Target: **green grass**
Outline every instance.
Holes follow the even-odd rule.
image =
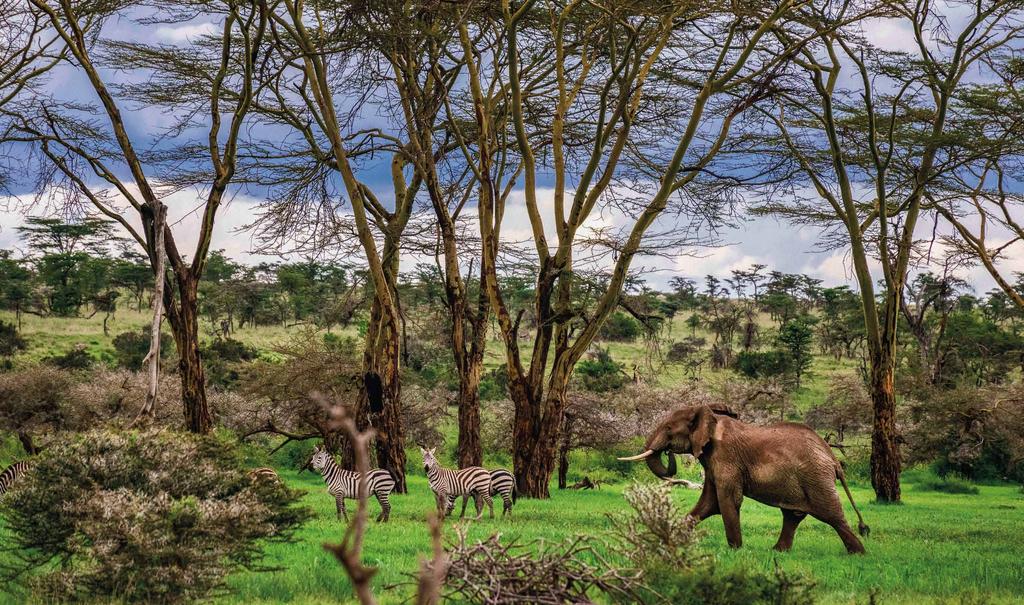
[[[884,596],[883,603],[941,602],[967,595],[984,595],[996,602],[1016,602],[1024,592],[1024,548],[1018,539],[1024,523],[1024,497],[1016,487],[982,487],[979,497],[908,491],[903,506],[871,505],[871,490],[856,486],[853,490],[873,534],[865,542],[869,555],[849,557],[832,529],[810,518],[800,526],[792,552],[782,555],[771,550],[782,524],[779,511],[747,499],[741,512],[745,546],[737,552],[727,548],[720,518],[711,518],[701,525],[707,531],[701,546],[714,553],[723,565],[770,571],[776,559],[785,570],[810,574],[819,585],[818,594],[824,603],[865,602],[872,589]],[[285,473],[288,483],[308,491],[305,502],[316,511],[316,517],[300,531],[294,544],[269,546],[267,562],[284,568],[281,572],[237,574],[228,583],[233,594],[220,603],[333,603],[352,594],[338,566],[319,544],[340,539],[342,527],[334,518],[333,504],[316,476]],[[621,493],[625,483],[589,492],[553,492],[551,501],[520,500],[510,518],[463,523],[470,539],[481,539],[497,531],[505,538],[557,540],[580,534],[599,535],[609,529],[608,514],[627,510]],[[386,588],[407,581],[429,548],[425,520],[433,501],[424,477],[412,476],[409,495],[395,497],[391,524],[370,526],[365,545],[366,562],[381,567],[374,584],[383,603],[399,603],[410,594],[411,587]],[[695,502],[699,492],[678,489],[674,496],[684,511]],[[446,524],[446,537],[454,536],[453,523]]]
[[[808,574],[817,583],[816,596],[825,604],[867,603],[867,595],[876,590],[885,604],[960,603],[963,597],[983,597],[992,603],[1017,603],[1024,592],[1024,546],[1019,536],[1024,523],[1024,493],[1016,486],[980,486],[978,496],[921,491],[908,482],[904,490],[904,505],[873,505],[871,488],[856,483],[851,490],[873,532],[865,541],[867,556],[848,556],[832,528],[808,518],[798,530],[792,552],[781,554],[771,550],[782,524],[779,510],[746,499],[741,512],[744,546],[736,551],[727,548],[720,517],[710,518],[701,525],[706,533],[699,547],[715,555],[722,566],[770,572],[777,561],[783,569]],[[268,544],[264,563],[281,569],[273,572],[242,572],[229,577],[228,594],[217,599],[216,603],[249,605],[287,602],[311,605],[351,601],[351,590],[339,566],[320,544],[340,541],[344,526],[334,518],[334,504],[317,475],[279,469],[288,484],[305,492],[303,501],[316,515],[297,532],[294,543]],[[501,519],[499,501],[495,520],[461,522],[470,540],[479,540],[499,531],[504,539],[559,540],[581,534],[601,537],[610,529],[609,515],[628,510],[621,493],[629,483],[628,479],[593,491],[554,491],[547,501],[520,499],[511,518]],[[409,476],[410,494],[394,496],[391,523],[371,524],[365,540],[365,561],[380,568],[373,583],[381,603],[401,603],[411,595],[410,577],[429,548],[426,520],[434,502],[425,478],[419,473]],[[12,605],[32,600],[24,592],[11,587],[0,590],[0,605]],[[698,498],[698,491],[678,489],[673,494],[681,510],[688,510]],[[17,450],[11,439],[0,445],[4,463]],[[634,478],[643,481],[655,480],[637,467]],[[455,522],[445,524],[445,537],[454,538]],[[851,508],[844,502],[849,520],[856,521]],[[371,500],[370,513],[375,516],[378,504]],[[692,477],[694,468],[683,472]]]
[[[782,555],[771,550],[781,525],[780,511],[746,500],[742,512],[744,547],[736,552],[727,548],[720,518],[711,518],[701,526],[706,532],[700,547],[716,556],[721,566],[770,571],[777,561],[785,570],[806,573],[818,583],[817,595],[823,603],[866,603],[872,591],[877,591],[881,603],[961,603],[964,599],[998,603],[1020,602],[1024,589],[1024,542],[1020,538],[1024,522],[1024,493],[1016,486],[980,486],[978,495],[949,494],[920,488],[932,475],[917,468],[906,473],[903,506],[873,505],[870,487],[856,483],[852,490],[873,533],[866,541],[867,557],[847,557],[838,536],[828,527],[810,518],[798,530],[793,551]],[[340,540],[344,526],[334,519],[334,505],[317,475],[296,473],[277,465],[287,483],[306,492],[303,501],[315,511],[315,517],[302,527],[291,544],[267,544],[265,563],[281,569],[273,572],[241,572],[228,579],[228,594],[216,601],[225,604],[297,603],[310,604],[350,602],[352,593],[339,566],[320,544]],[[498,519],[464,523],[469,539],[477,540],[499,531],[505,539],[557,540],[580,534],[600,536],[609,529],[608,514],[627,510],[622,494],[629,481],[621,480],[596,491],[553,491],[550,501],[520,500],[511,519]],[[429,547],[425,520],[434,503],[424,477],[416,473],[409,478],[410,494],[393,497],[392,523],[371,526],[366,538],[365,561],[381,568],[373,584],[382,603],[401,603],[411,595],[410,576]],[[65,319],[25,316],[23,334],[31,347],[15,363],[30,362],[65,351],[82,342],[99,359],[112,352],[111,340],[115,334],[147,325],[147,314],[121,310],[110,324],[110,336],[102,336],[100,317]],[[793,395],[793,410],[802,411],[824,399],[832,375],[857,371],[854,362],[817,357],[801,389]],[[608,455],[584,451],[574,453],[570,481],[584,475],[613,480],[620,469]],[[232,336],[265,351],[295,333],[282,325],[239,330]],[[644,344],[638,343],[609,343],[614,358],[630,367],[642,359]],[[668,366],[656,379],[660,386],[679,386],[686,381],[679,366]],[[0,605],[29,602],[32,598],[14,587],[0,586]],[[22,456],[16,439],[0,439],[0,465]],[[732,374],[704,370],[700,386],[710,389]],[[503,348],[495,341],[489,343],[487,365],[494,368],[503,361]],[[699,492],[679,489],[674,493],[681,509],[689,510]],[[671,340],[689,335],[684,313],[675,319]],[[454,442],[454,430],[449,421],[444,428],[449,449]],[[418,452],[411,449],[409,467],[417,473]],[[634,479],[653,481],[643,470],[635,467]],[[508,460],[489,456],[488,464],[508,465]],[[453,522],[444,527],[447,538],[454,536]],[[529,356],[529,343],[524,343],[524,358]],[[0,312],[0,319],[12,320],[11,315]],[[370,502],[371,515],[376,513],[376,502]],[[848,518],[855,519],[847,503]],[[344,334],[355,335],[354,327]]]

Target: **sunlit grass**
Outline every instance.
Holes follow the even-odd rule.
[[[982,487],[980,496],[958,496],[908,490],[903,506],[871,505],[872,492],[861,485],[852,489],[873,532],[866,541],[867,557],[848,556],[832,528],[810,519],[798,529],[793,551],[782,555],[771,550],[782,524],[779,510],[746,500],[742,512],[744,547],[737,552],[727,548],[720,518],[711,518],[701,526],[708,532],[701,545],[715,554],[723,565],[771,571],[776,561],[786,570],[810,574],[819,585],[818,596],[826,603],[866,602],[868,593],[876,590],[885,603],[939,602],[966,594],[986,595],[996,602],[1016,602],[1024,591],[1024,548],[1018,539],[1024,523],[1024,497],[1015,487]],[[284,569],[273,573],[242,573],[230,579],[232,595],[221,600],[225,603],[326,603],[346,599],[351,593],[339,567],[319,544],[340,539],[342,527],[334,518],[333,504],[316,476],[285,473],[289,483],[309,491],[304,501],[316,510],[316,518],[300,531],[294,544],[270,546],[267,561]],[[626,511],[622,483],[593,491],[553,491],[551,501],[520,500],[511,518],[464,523],[469,539],[480,539],[499,531],[504,539],[559,540],[581,533],[600,536],[610,528],[607,515]],[[370,526],[365,547],[366,561],[381,568],[374,584],[383,603],[398,603],[410,596],[410,586],[388,587],[406,582],[429,547],[425,521],[433,501],[423,476],[410,477],[410,494],[395,497],[391,524]],[[694,504],[699,492],[679,489],[674,496],[683,510]],[[446,524],[447,538],[454,537],[453,523]]]

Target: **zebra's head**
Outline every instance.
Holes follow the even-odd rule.
[[[423,458],[425,471],[429,470],[429,469],[438,465],[438,462],[435,456],[435,452],[436,448],[432,448],[428,449],[420,448]]]
[[[310,464],[316,471],[321,472],[326,468],[331,460],[331,455],[326,449],[321,446],[316,446],[314,449]]]

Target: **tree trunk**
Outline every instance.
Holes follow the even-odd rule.
[[[482,448],[480,438],[480,404],[479,391],[481,368],[479,364],[474,364],[464,372],[460,372],[459,380],[458,419],[458,441],[457,454],[459,468],[482,465]]]
[[[886,302],[882,309],[881,337],[869,352],[870,370],[870,379],[869,383],[873,408],[872,446],[870,463],[872,484],[878,502],[895,503],[900,502],[901,494],[900,484],[901,460],[899,448],[899,437],[895,421],[896,405],[894,382],[896,359],[896,336],[897,316],[902,293],[900,284],[886,295]]]
[[[514,471],[520,495],[530,498],[549,498],[549,483],[555,468],[560,431],[562,427],[569,373],[562,368],[563,364],[556,360],[550,378],[547,391],[538,397],[540,404],[533,404],[529,397],[523,398],[522,394],[525,389],[521,389],[518,399],[513,395],[516,406],[514,429]]]
[[[396,492],[407,493],[405,476],[406,462],[404,436],[401,419],[400,358],[400,330],[394,313],[384,312],[378,298],[372,305],[363,362],[364,378],[363,389],[356,415],[357,428],[373,427],[375,434],[375,449],[378,466],[389,471],[396,481]],[[347,444],[345,461],[349,462],[351,446]]]
[[[375,441],[378,465],[392,473],[396,483],[396,492],[407,493],[406,480],[406,460],[404,434],[401,419],[401,394],[399,372],[399,350],[397,326],[392,325],[384,331],[391,331],[391,335],[382,341],[375,379],[372,372],[366,379],[366,387],[370,425],[376,430]]]
[[[565,415],[565,422],[561,432],[561,438],[559,450],[558,471],[558,490],[564,490],[567,486],[567,475],[569,467],[569,454],[571,450],[572,426],[572,419],[570,415]]]
[[[200,353],[197,298],[198,280],[190,276],[177,274],[179,298],[177,305],[167,305],[167,316],[173,332],[179,358],[179,373],[182,385],[182,396],[186,428],[191,432],[201,434],[208,433],[213,426],[205,390],[205,375]]]
[[[871,385],[871,395],[873,406],[873,418],[871,463],[871,480],[878,502],[899,502],[901,497],[900,482],[901,462],[895,417],[894,369],[891,363],[876,359],[872,354]]]

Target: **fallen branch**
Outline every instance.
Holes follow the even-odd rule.
[[[582,480],[576,483],[568,488],[574,490],[587,489],[600,489],[601,481],[592,481],[589,476],[585,476]]]
[[[703,489],[704,485],[702,483],[696,482],[691,481],[683,479],[667,478],[663,478],[663,481],[673,486],[682,486],[688,489],[699,490]]]

